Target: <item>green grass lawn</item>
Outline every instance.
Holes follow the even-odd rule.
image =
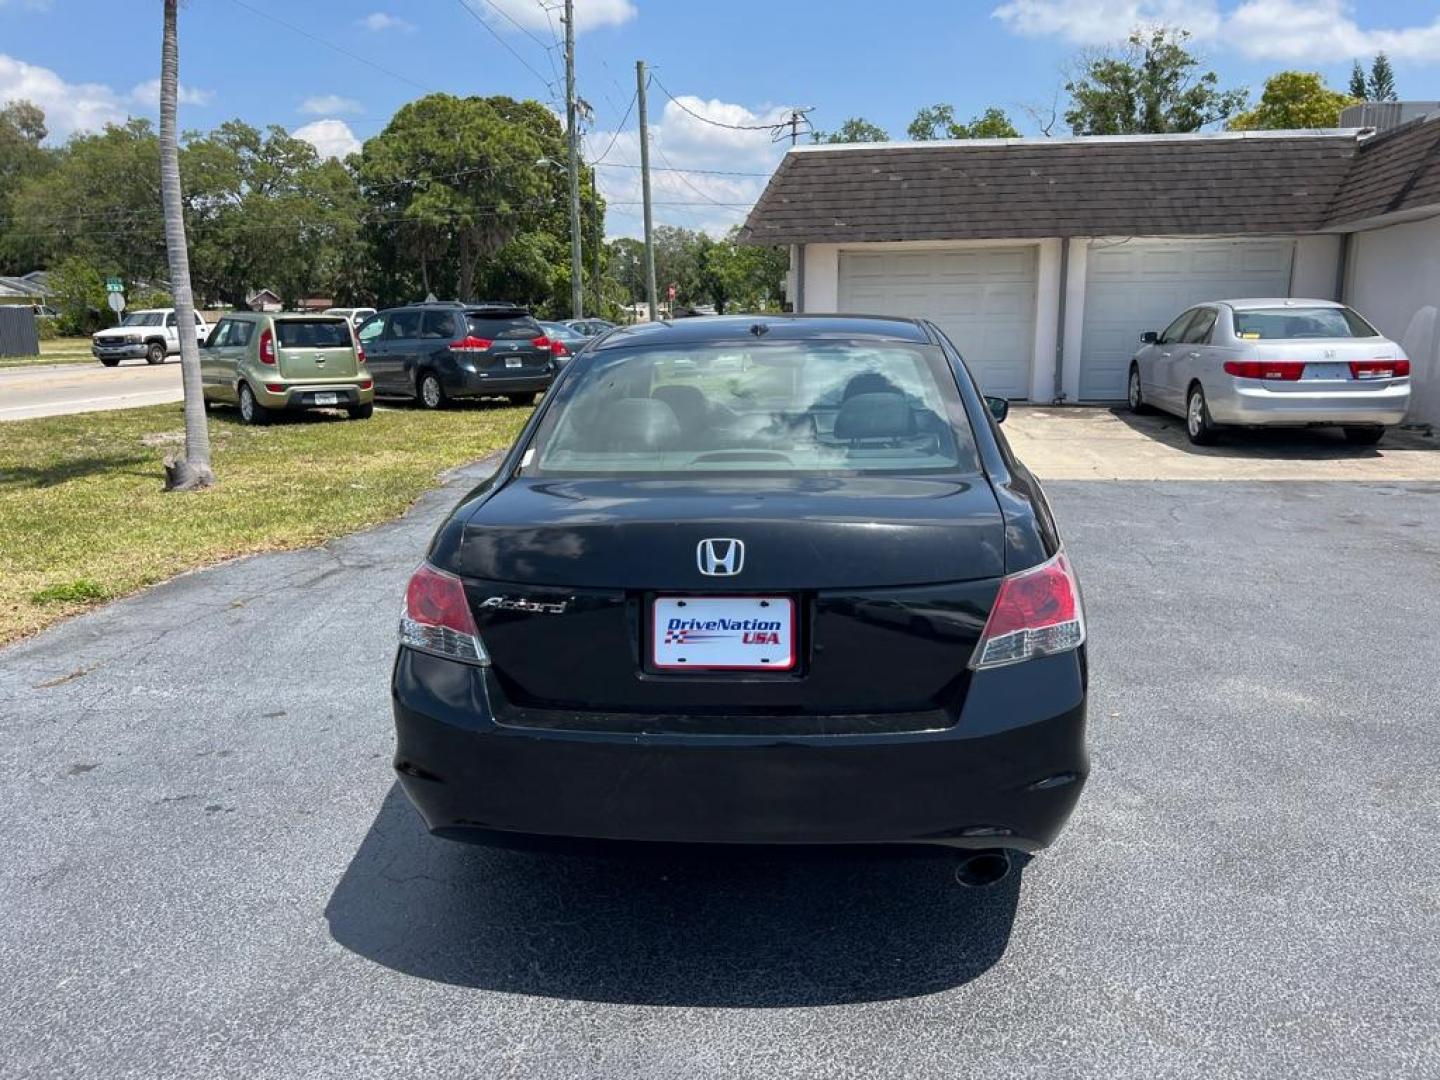
[[[91,339],[87,337],[71,337],[40,341],[40,356],[0,356],[0,368],[41,365],[73,363],[98,363],[90,352]]]
[[[230,556],[311,545],[397,516],[445,470],[510,445],[531,410],[478,404],[433,413],[411,408],[381,409],[368,421],[349,421],[339,414],[308,414],[267,427],[244,427],[231,410],[219,410],[209,418],[217,487],[197,493],[164,493],[162,457],[182,450],[183,423],[179,404],[0,424],[0,645],[90,606]]]

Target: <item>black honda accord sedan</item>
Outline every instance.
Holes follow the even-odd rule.
[[[927,321],[836,316],[712,317],[621,329],[596,340],[565,369],[491,479],[468,495],[440,528],[408,587],[392,684],[400,782],[434,834],[510,843],[523,836],[745,844],[928,843],[971,849],[1039,849],[1053,840],[1071,812],[1087,774],[1085,622],[1080,592],[1040,486],[999,433],[1006,403],[982,397],[955,347]]]

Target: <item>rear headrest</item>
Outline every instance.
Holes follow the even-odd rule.
[[[681,427],[673,410],[665,402],[649,398],[625,398],[614,403],[605,408],[595,427],[597,449],[612,451],[666,450],[675,448],[680,441]]]
[[[900,390],[890,379],[880,372],[870,371],[860,373],[849,380],[842,394],[842,401],[847,401],[862,394],[887,393],[896,393]]]
[[[837,439],[850,440],[905,437],[914,434],[916,429],[913,411],[902,393],[861,393],[846,400],[838,412],[833,433]]]
[[[670,406],[684,430],[704,427],[708,412],[708,401],[703,392],[694,386],[683,384],[667,384],[652,390],[651,397]]]

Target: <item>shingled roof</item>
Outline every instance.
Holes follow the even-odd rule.
[[[1353,168],[1359,146],[1355,130],[1175,136],[1085,137],[803,147],[788,152],[747,219],[742,236],[751,242],[768,244],[1059,237],[1109,235],[1213,235],[1309,232],[1325,228],[1333,202]]]
[[[1440,115],[1417,120],[1374,136],[1363,143],[1331,207],[1327,222],[1331,227],[1372,219],[1384,215],[1440,204]]]

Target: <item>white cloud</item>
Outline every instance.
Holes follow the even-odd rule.
[[[526,29],[562,32],[558,11],[548,11],[540,0],[466,0],[470,7],[497,27],[515,30],[517,24]],[[624,24],[636,16],[637,10],[632,0],[574,0],[576,33],[604,26]]]
[[[778,122],[789,110],[782,107],[748,108],[738,104],[680,94],[679,101],[668,101],[650,128],[654,219],[657,224],[676,225],[720,235],[744,219],[788,144],[776,145],[769,130],[735,130]],[[638,132],[631,128],[615,136],[613,131],[595,131],[586,137],[586,150],[590,156],[604,153],[614,137],[614,145],[597,171],[598,185],[608,204],[607,231],[612,237],[641,235],[641,185]],[[735,126],[721,128],[697,117]]]
[[[1358,5],[1342,0],[1248,0],[1222,9],[1217,0],[1011,0],[995,8],[991,14],[1016,33],[1028,36],[1059,36],[1079,45],[1098,45],[1122,39],[1138,26],[1167,25],[1186,28],[1199,40],[1213,40],[1254,59],[1321,63],[1368,56],[1383,50],[1395,59],[1429,62],[1440,61],[1440,16],[1425,24],[1401,28],[1361,27],[1356,15]]]
[[[1183,26],[1199,37],[1212,35],[1220,22],[1214,0],[1011,0],[993,10],[992,16],[1004,22],[1011,30],[1026,36],[1061,36],[1076,44],[1089,45],[1105,44],[1124,38],[1137,27],[1155,25]]]
[[[1355,6],[1338,0],[1251,0],[1240,5],[1226,20],[1226,35],[1251,57],[1271,59],[1321,61],[1367,56],[1384,50],[1392,59],[1440,62],[1440,15],[1426,25],[1397,29],[1360,27],[1353,15]]]
[[[350,153],[358,152],[361,148],[361,142],[343,120],[330,118],[315,121],[297,128],[291,133],[294,137],[311,143],[322,157],[334,157],[342,159]]]
[[[143,107],[151,111],[158,111],[160,91],[160,79],[157,77],[138,84],[127,94],[127,100],[132,104]],[[177,88],[177,100],[180,105],[205,106],[210,104],[214,98],[214,92],[187,86],[182,83]]]
[[[43,109],[52,142],[62,140],[77,130],[98,130],[108,123],[122,122],[127,114],[119,97],[112,88],[100,83],[68,83],[52,70],[0,54],[0,102],[23,99],[29,100]]]
[[[298,107],[299,112],[312,115],[358,113],[363,108],[358,101],[335,94],[326,94],[307,98]]]
[[[376,32],[392,31],[407,32],[414,30],[414,25],[403,18],[383,12],[376,11],[359,20],[357,24],[366,29]]]

